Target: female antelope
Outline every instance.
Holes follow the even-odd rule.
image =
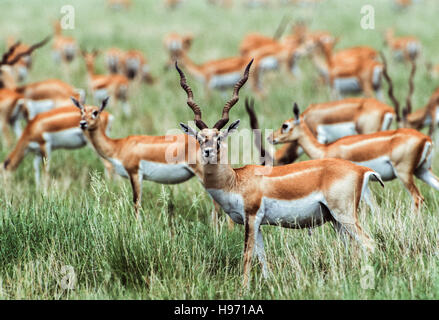
[[[56,149],[76,149],[85,146],[87,141],[83,133],[79,128],[80,116],[74,106],[55,109],[39,114],[27,124],[16,146],[8,156],[3,165],[5,170],[15,170],[24,158],[28,151],[35,153],[34,164],[36,186],[38,186],[40,181],[40,166],[43,162],[44,174],[48,175],[51,152]],[[101,120],[103,129],[108,132],[112,118],[110,114],[104,113]],[[111,167],[108,163],[103,162],[108,172]]]
[[[299,116],[299,109],[296,103],[293,109],[294,117],[284,122],[281,128],[276,131],[269,137],[269,141],[275,144],[296,141],[310,158],[314,159],[335,158],[344,159],[370,168],[378,172],[385,182],[399,177],[413,199],[417,209],[424,199],[414,183],[413,175],[417,177],[432,187],[439,191],[439,179],[431,172],[432,152],[433,147],[431,139],[427,136],[413,129],[401,129],[385,131],[375,133],[344,137],[328,145],[319,143],[308,127],[303,118]]]
[[[235,85],[232,99],[224,107],[222,117],[211,129],[202,121],[200,107],[192,100],[192,92],[182,71],[176,66],[181,78],[181,85],[188,95],[188,104],[194,112],[196,125],[201,131],[197,131],[184,124],[180,124],[185,133],[197,139],[200,146],[198,151],[203,161],[202,180],[207,191],[221,206],[235,223],[245,224],[244,262],[244,285],[248,285],[248,280],[252,255],[254,248],[262,265],[264,277],[268,273],[261,230],[260,226],[264,224],[293,228],[305,228],[317,226],[330,221],[338,232],[349,234],[368,249],[373,251],[373,242],[360,226],[357,217],[357,210],[360,200],[367,190],[370,177],[380,181],[379,175],[370,169],[342,160],[333,159],[315,160],[271,168],[262,166],[250,165],[234,169],[227,163],[227,136],[236,130],[240,120],[235,121],[224,131],[220,131],[228,122],[230,109],[237,103],[240,89],[248,79],[251,62],[247,66],[243,77]]]

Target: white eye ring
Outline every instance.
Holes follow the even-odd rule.
[[[290,127],[290,125],[288,124],[283,124],[282,127],[282,133],[285,133],[289,131]]]

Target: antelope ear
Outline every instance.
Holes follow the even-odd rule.
[[[83,107],[80,102],[73,97],[71,97],[71,99],[74,105],[80,109],[81,111],[83,108]]]
[[[299,121],[300,113],[299,107],[298,106],[296,102],[294,102],[293,111],[294,116],[296,121]]]
[[[101,109],[100,107],[100,112],[102,112],[104,110],[108,103],[108,101],[110,97],[108,95],[102,102]]]
[[[180,127],[181,127],[183,132],[188,135],[191,136],[195,137],[196,138],[198,133],[197,132],[196,130],[195,130],[183,123],[180,123]]]
[[[240,122],[240,120],[238,119],[231,123],[224,133],[223,138],[225,138],[230,134],[235,132],[239,126]]]

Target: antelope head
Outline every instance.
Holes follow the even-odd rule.
[[[80,109],[81,114],[80,127],[83,130],[93,131],[99,128],[100,122],[100,115],[107,105],[108,103],[109,97],[107,97],[103,100],[100,108],[93,106],[85,105],[85,106],[73,97],[71,97],[72,102],[76,107]]]
[[[234,132],[238,128],[240,120],[233,121],[226,130],[222,131],[220,130],[229,122],[229,110],[239,101],[239,91],[248,79],[250,69],[253,59],[252,59],[246,68],[243,77],[235,84],[232,98],[224,106],[221,119],[219,119],[211,129],[202,121],[201,110],[193,99],[193,92],[187,83],[183,71],[179,68],[177,62],[175,65],[180,76],[180,84],[187,94],[187,105],[191,108],[194,113],[194,121],[199,130],[196,130],[183,123],[179,123],[184,133],[196,138],[200,146],[201,154],[204,163],[214,164],[219,163],[218,159],[221,159],[222,155],[227,157],[227,144],[226,139],[228,135]]]
[[[293,110],[294,118],[285,121],[280,128],[271,134],[267,139],[270,143],[275,144],[291,142],[298,140],[300,136],[300,122],[304,120],[300,120],[300,112],[297,103],[294,103]]]
[[[18,41],[11,45],[8,50],[4,53],[0,62],[0,87],[5,86],[5,82],[8,81],[4,78],[9,75],[11,68],[18,63],[24,63],[23,67],[19,68],[19,78],[25,78],[27,74],[27,70],[22,69],[25,68],[30,67],[31,60],[30,58],[33,51],[45,45],[51,38],[50,35],[41,41],[36,43],[22,51],[14,56],[14,54],[17,50],[21,43]]]

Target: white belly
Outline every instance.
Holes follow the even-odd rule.
[[[54,108],[55,106],[53,100],[27,100],[26,105],[28,112],[29,120],[33,119],[37,114],[48,111]]]
[[[278,62],[277,58],[268,56],[270,57],[266,57],[261,60],[259,65],[260,69],[264,71],[267,70],[273,70],[277,69],[279,65]]]
[[[139,173],[143,180],[147,180],[159,183],[168,184],[175,184],[184,182],[193,177],[194,173],[190,167],[185,164],[166,164],[142,160],[141,159],[139,166]],[[120,160],[112,158],[109,159],[116,173],[122,177],[129,178],[129,175],[125,168]]]
[[[194,173],[192,169],[186,164],[166,164],[141,160],[140,163],[140,171],[143,176],[143,179],[166,184],[175,184],[184,182],[193,177]]]
[[[50,144],[52,149],[60,148],[73,149],[82,147],[86,145],[86,139],[83,134],[82,130],[78,127],[79,128],[72,128],[65,130],[54,132],[49,132],[43,133],[43,137],[46,142]]]
[[[212,197],[222,208],[230,217],[235,223],[242,224],[244,223],[244,201],[241,195],[238,194],[228,193],[218,189],[207,189],[207,191]]]
[[[337,91],[342,92],[357,92],[361,91],[360,85],[356,77],[347,77],[345,78],[338,78],[334,79],[334,87]]]
[[[297,228],[311,227],[312,226],[320,225],[324,222],[323,215],[321,208],[321,204],[326,202],[322,193],[316,192],[307,196],[307,197],[295,200],[283,200],[267,198],[263,198],[260,210],[263,210],[264,216],[262,224],[280,225],[284,227]]]
[[[239,81],[241,75],[238,71],[238,73],[233,73],[221,75],[217,75],[212,77],[209,82],[209,86],[210,88],[221,89],[232,87],[234,86],[237,81]]]
[[[346,136],[359,134],[356,130],[355,122],[345,122],[341,123],[332,124],[318,125],[317,128],[317,138],[319,142],[324,144],[332,142]]]
[[[383,181],[388,181],[393,179],[396,178],[394,168],[390,161],[388,156],[384,156],[378,158],[362,162],[355,162],[356,164],[370,168],[380,174]]]
[[[128,172],[126,170],[122,163],[122,162],[117,159],[111,158],[107,159],[110,161],[116,174],[117,174],[125,178],[129,178]]]

